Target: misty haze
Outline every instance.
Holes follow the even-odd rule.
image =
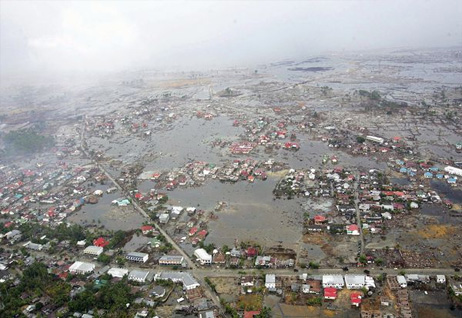
[[[248,318],[291,317],[462,317],[462,235],[462,2],[456,1],[1,1],[0,6],[0,317],[150,317]]]

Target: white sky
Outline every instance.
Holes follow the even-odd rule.
[[[302,57],[329,50],[355,50],[397,47],[432,47],[462,45],[462,0],[443,0],[311,1],[108,1],[16,1],[0,0],[0,72],[4,74],[26,71],[59,71],[88,70],[109,71],[144,67],[160,69],[173,66],[182,67],[186,70],[201,67],[213,67],[257,64],[285,58]]]

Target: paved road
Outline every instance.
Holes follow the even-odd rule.
[[[351,268],[347,271],[343,271],[342,269],[334,269],[330,268],[322,269],[300,269],[298,273],[291,269],[254,269],[242,270],[220,269],[208,267],[195,269],[194,274],[199,277],[239,277],[245,275],[258,275],[270,273],[279,276],[295,276],[304,273],[308,273],[311,275],[343,274],[364,274],[365,268]],[[454,269],[448,268],[403,269],[383,268],[383,270],[379,268],[366,268],[370,273],[370,275],[375,276],[385,273],[389,275],[399,275],[399,273],[403,271],[407,274],[419,274],[435,276],[436,275],[452,275],[457,274]]]
[[[194,268],[195,270],[196,266],[192,260],[170,236],[155,222],[151,218],[144,210],[144,209],[140,207],[135,198],[129,194],[125,194],[130,198],[135,209],[145,218],[155,225],[156,228],[166,239],[185,259],[188,263],[189,267]],[[92,160],[93,163],[102,171],[103,171],[108,178],[121,192],[123,192],[123,188],[117,181],[105,168],[105,167],[95,160],[92,157],[84,146],[86,122],[84,118],[84,125],[80,136],[81,140],[81,148],[85,155]]]
[[[354,187],[354,197],[355,197],[354,201],[356,213],[356,218],[360,233],[360,243],[361,241],[360,250],[360,254],[363,255],[365,254],[365,244],[362,226],[361,221],[360,211],[358,206],[360,201],[359,202],[358,185],[359,175],[357,172],[355,176]]]

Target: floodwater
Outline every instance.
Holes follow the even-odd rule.
[[[460,224],[462,221],[462,219],[460,218],[455,217],[451,217],[446,208],[445,209],[442,205],[434,204],[423,204],[421,207],[421,212],[423,215],[427,215],[432,216],[437,218],[440,223],[447,224]]]
[[[111,202],[116,199],[120,198],[121,195],[119,191],[109,194],[105,193],[106,189],[112,187],[112,185],[97,185],[94,190],[99,189],[105,192],[103,196],[99,198],[98,204],[86,204],[78,211],[73,213],[68,217],[69,221],[82,225],[87,225],[94,224],[98,226],[103,225],[106,229],[113,230],[129,230],[138,228],[145,220],[138,211],[135,210],[132,206],[124,207],[111,206]]]
[[[218,219],[209,223],[209,234],[206,239],[206,243],[212,242],[219,246],[226,244],[231,246],[238,237],[240,241],[252,240],[268,246],[279,244],[291,248],[301,237],[303,222],[303,211],[300,205],[301,201],[307,199],[279,200],[273,200],[272,191],[277,183],[277,179],[269,178],[265,181],[258,181],[254,183],[240,182],[234,184],[215,181],[210,182],[199,188],[179,189],[169,193],[169,198],[183,206],[199,206],[200,209],[209,210],[213,209],[219,201],[227,202],[227,208],[217,213]]]
[[[434,190],[440,195],[448,199],[455,204],[462,204],[462,190],[454,188],[447,183],[443,181],[431,180],[430,184],[433,190]]]

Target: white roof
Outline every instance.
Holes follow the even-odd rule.
[[[91,245],[93,246],[89,246],[84,249],[84,253],[102,253],[104,249],[102,248],[104,247],[95,246]]]
[[[111,268],[107,273],[112,276],[114,277],[118,277],[120,278],[128,274],[128,269],[120,268]]]
[[[348,285],[364,285],[365,283],[365,275],[361,275],[347,274],[349,275],[345,275],[345,283]]]
[[[445,280],[445,275],[436,275],[437,280]]]
[[[129,278],[132,278],[145,280],[148,275],[149,275],[149,271],[137,270],[132,270],[129,274]]]
[[[76,261],[75,263],[70,266],[69,271],[81,271],[88,272],[94,270],[95,266],[94,264],[84,262]]]
[[[194,255],[199,258],[204,260],[208,260],[212,258],[213,257],[204,250],[206,249],[204,249],[200,248],[202,249],[197,249],[194,251]]]
[[[265,279],[265,283],[275,283],[276,281],[276,279],[275,274],[266,274]]]
[[[402,275],[398,275],[397,278],[398,283],[401,284],[405,284],[407,283],[405,277]]]
[[[323,275],[322,278],[322,284],[327,284],[342,285],[344,284],[344,280],[342,275]]]

